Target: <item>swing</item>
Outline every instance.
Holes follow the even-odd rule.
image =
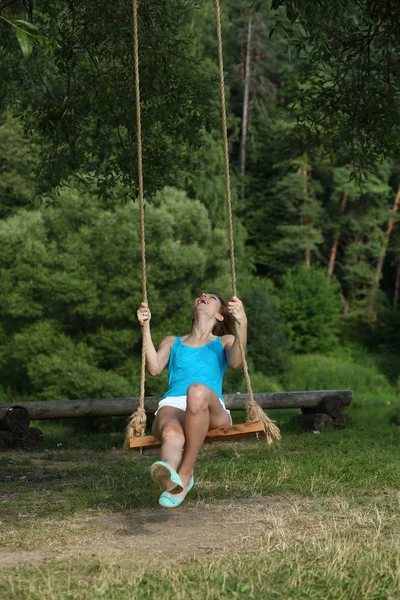
[[[209,431],[204,442],[236,439],[256,434],[264,434],[269,445],[281,438],[278,427],[268,417],[254,399],[245,353],[240,337],[237,323],[235,321],[236,333],[240,349],[248,392],[248,401],[246,406],[247,418],[247,423],[216,428]],[[138,170],[138,181],[141,247],[142,283],[143,301],[147,303],[147,288],[145,248],[144,202],[143,189],[141,126],[139,75],[137,0],[132,0],[133,14],[134,56],[136,107]],[[219,0],[215,0],[219,64],[221,107],[227,207],[230,249],[230,257],[232,288],[232,295],[237,297],[234,248],[233,225],[230,183],[228,141],[226,115],[221,28],[220,6]],[[142,346],[139,408],[132,414],[126,430],[124,449],[160,447],[161,443],[155,436],[145,436],[146,416],[144,405],[145,389],[145,359],[146,355],[145,336],[143,336]],[[149,323],[145,322],[143,327],[149,327]]]

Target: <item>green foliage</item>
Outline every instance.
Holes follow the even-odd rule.
[[[283,379],[283,385],[286,391],[311,390],[348,389],[352,390],[356,401],[366,397],[373,399],[384,397],[391,399],[394,395],[394,389],[385,376],[381,374],[378,368],[369,364],[363,365],[362,363],[314,354],[292,357],[290,370],[286,373]]]
[[[0,242],[4,250],[0,258],[0,271],[2,280],[0,310],[0,375],[4,386],[10,386],[21,394],[32,394],[41,398],[133,396],[138,387],[141,339],[141,332],[136,320],[136,310],[141,300],[140,255],[138,240],[138,207],[131,203],[104,209],[98,200],[66,189],[61,196],[60,204],[42,211],[20,211],[14,216],[0,222]],[[190,329],[192,300],[204,289],[220,291],[229,272],[226,250],[228,245],[226,232],[211,226],[207,210],[199,201],[189,200],[185,193],[167,187],[155,197],[153,204],[146,207],[146,221],[149,300],[152,311],[152,330],[156,345],[165,335],[186,333]],[[149,378],[148,393],[160,393],[167,383],[164,377],[156,380]]]
[[[318,183],[309,176],[307,161],[297,161],[298,172],[290,172],[275,184],[274,195],[280,199],[285,216],[286,223],[278,226],[278,230],[281,234],[280,240],[276,243],[274,248],[275,252],[281,256],[289,255],[292,259],[292,264],[310,263],[314,258],[318,248],[322,241],[322,236],[320,230],[320,222],[322,214],[321,207],[316,195],[319,187]]]
[[[397,406],[395,410],[390,419],[390,423],[394,425],[400,426],[400,406]]]
[[[39,6],[32,6],[30,20],[37,29],[39,37],[52,41],[51,51],[45,46],[23,47],[28,69],[16,51],[16,41],[9,31],[10,25],[0,20],[2,48],[7,58],[0,70],[0,100],[18,106],[28,128],[49,144],[42,145],[37,173],[39,190],[44,193],[67,181],[73,173],[85,184],[90,176],[96,179],[98,192],[108,198],[115,192],[116,182],[137,190],[136,158],[135,91],[133,53],[132,5],[128,1],[113,5],[104,0],[95,4],[88,1],[78,3],[44,2]],[[174,0],[168,3],[168,10],[157,1],[151,0],[139,6],[140,87],[142,103],[142,118],[144,181],[147,195],[169,183],[176,183],[177,166],[182,164],[182,144],[198,145],[204,128],[209,129],[212,118],[209,100],[212,96],[213,85],[209,73],[191,53],[191,41],[185,30],[197,3]],[[26,32],[20,42],[31,40],[31,33]]]
[[[297,118],[302,132],[306,129],[314,146],[321,144],[327,152],[346,162],[348,155],[359,167],[363,168],[397,150],[398,127],[400,120],[399,107],[395,100],[400,86],[400,72],[398,68],[398,54],[400,43],[398,26],[400,11],[398,3],[390,3],[390,10],[386,2],[338,2],[334,0],[316,3],[311,0],[286,0],[272,3],[273,8],[283,7],[277,12],[277,30],[287,41],[289,54],[299,71],[301,84],[295,90],[293,100],[293,112]]]
[[[243,299],[248,319],[248,354],[256,371],[260,371],[266,376],[277,376],[284,372],[289,366],[289,359],[290,343],[281,320],[277,299],[274,295],[272,286],[268,281],[256,280],[254,284],[246,290]]]
[[[337,331],[340,315],[340,301],[337,287],[334,281],[330,283],[325,272],[319,268],[311,268],[301,267],[298,271],[290,270],[284,275],[282,283],[280,311],[288,332],[292,339],[292,346],[295,351],[300,353],[321,352],[329,352],[337,342]]]
[[[375,281],[377,264],[380,257],[386,253],[385,245],[385,231],[390,215],[390,205],[394,193],[388,181],[393,174],[393,165],[387,162],[378,166],[374,171],[369,173],[367,179],[362,185],[359,197],[352,201],[343,224],[343,237],[346,243],[343,253],[342,279],[346,297],[348,299],[351,310],[359,319],[367,320],[367,308],[376,285]],[[378,295],[378,310],[383,309],[381,299]]]
[[[266,376],[264,372],[256,371],[251,373],[251,379],[252,389],[254,393],[273,393],[280,392],[284,391],[281,384],[275,380]],[[248,393],[247,386],[244,376],[240,386],[240,393]]]
[[[15,212],[18,207],[33,205],[34,195],[34,182],[31,172],[31,166],[35,149],[29,147],[29,141],[23,134],[21,122],[17,118],[13,118],[10,113],[5,113],[0,116],[0,218],[3,218]]]
[[[398,138],[397,105],[392,96],[399,89],[397,9],[378,11],[382,3],[316,3],[293,0],[270,4],[233,0],[222,5],[231,180],[235,219],[235,245],[239,292],[249,311],[249,359],[253,372],[272,376],[282,373],[288,363],[287,335],[292,336],[294,352],[337,352],[337,333],[347,342],[359,339],[379,358],[379,366],[394,384],[398,376],[397,316],[390,311],[396,300],[396,270],[400,255],[399,223],[395,223],[387,250],[385,236],[399,179],[398,159],[391,143]],[[135,111],[130,2],[64,3],[45,0],[24,11],[21,4],[5,1],[0,20],[0,102],[0,204],[2,256],[0,260],[0,371],[7,393],[66,395],[114,389],[116,395],[137,385],[140,337],[134,314],[141,297],[136,208],[129,205],[137,191]],[[191,300],[202,288],[228,297],[231,293],[227,254],[224,163],[221,143],[217,53],[213,3],[185,2],[139,2],[139,39],[145,193],[153,201],[146,209],[148,274],[155,341],[170,333],[188,330]],[[245,178],[236,173],[244,104],[245,64],[250,21],[252,26]],[[73,189],[46,196],[46,204],[55,204],[54,209],[29,214],[18,209],[35,207],[33,171],[41,194],[64,183]],[[275,303],[273,290],[253,288],[253,263],[259,278],[270,279],[282,294],[282,307]],[[335,280],[329,288],[325,274],[294,270],[303,264],[326,269],[332,258]],[[148,393],[161,393],[167,384],[164,377],[148,380]],[[75,349],[82,367],[75,383],[68,379]],[[241,390],[242,374],[238,371],[227,376],[227,389]],[[375,323],[366,325],[368,307],[375,294]],[[378,292],[376,283],[378,259],[386,257]],[[393,153],[392,161],[381,162],[381,153]],[[370,167],[354,173],[354,164]],[[115,197],[130,206],[114,206]],[[88,191],[79,198],[76,186]],[[338,316],[342,307],[346,315],[341,322]],[[339,306],[337,281],[342,301]]]

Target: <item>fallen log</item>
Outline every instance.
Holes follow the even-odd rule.
[[[325,413],[333,418],[338,418],[343,412],[346,406],[342,396],[332,395],[323,399],[318,406],[314,407],[302,407],[302,414]]]
[[[109,399],[59,400],[52,400],[32,402],[24,402],[24,408],[28,411],[30,419],[37,420],[57,419],[83,417],[95,417],[128,416],[138,408],[139,402],[138,398],[113,398]],[[340,398],[344,406],[350,405],[352,400],[352,392],[348,390],[341,390],[337,391],[327,390],[325,391],[283,392],[275,393],[255,393],[254,398],[263,409],[318,408],[327,398]],[[224,398],[228,409],[232,411],[245,410],[248,394],[226,394]],[[156,410],[161,397],[145,397],[145,409],[148,414],[153,414]],[[16,405],[9,403],[1,403],[1,411],[14,407]]]
[[[352,417],[347,414],[343,414],[338,417],[332,420],[335,427],[339,427],[347,425],[349,426],[354,425],[354,421]]]
[[[0,449],[4,448],[8,448],[10,445],[11,437],[11,433],[8,431],[3,430],[5,431],[0,430]]]
[[[44,440],[43,437],[43,432],[39,429],[34,427],[30,427],[25,430],[18,432],[14,433],[12,440],[12,445],[23,449],[28,451],[35,450],[39,450],[42,448]]]
[[[334,423],[334,419],[326,413],[310,413],[308,414],[301,414],[297,415],[297,420],[300,426],[303,431],[318,431],[326,426]]]
[[[13,431],[19,430],[23,430],[28,428],[30,423],[29,413],[25,407],[17,406],[12,406],[8,408],[4,408],[4,406],[1,406],[0,413],[0,430]]]

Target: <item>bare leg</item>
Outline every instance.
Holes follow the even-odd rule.
[[[166,406],[159,410],[153,424],[153,433],[162,443],[160,455],[161,459],[166,462],[175,470],[177,470],[182,460],[182,452],[185,441],[185,436],[183,427],[185,411],[172,407]]]
[[[192,384],[187,391],[187,406],[185,415],[184,426],[185,436],[186,440],[183,459],[179,468],[179,472],[184,488],[184,492],[175,496],[179,497],[184,494],[193,473],[195,463],[207,433],[209,429],[230,424],[230,419],[229,415],[222,406],[215,392],[206,386],[201,384]]]

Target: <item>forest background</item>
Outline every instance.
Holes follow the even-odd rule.
[[[395,144],[398,137],[398,50],[389,31],[394,13],[371,15],[363,2],[335,3],[315,3],[311,12],[307,2],[257,2],[234,0],[222,4],[226,87],[239,294],[244,301],[249,321],[249,355],[254,391],[353,389],[357,400],[367,396],[387,401],[399,394],[400,310],[400,226],[396,218],[400,192],[400,161]],[[0,2],[0,246],[0,400],[118,397],[138,396],[141,335],[135,311],[142,297],[137,195],[135,112],[130,2],[61,2],[53,0],[36,3]],[[139,3],[144,169],[149,300],[155,344],[168,334],[189,331],[192,299],[204,290],[228,297],[231,292],[219,99],[217,51],[213,2],[148,1]],[[241,371],[226,376],[225,392],[246,391]],[[166,376],[147,380],[146,395],[158,395],[166,389]]]

